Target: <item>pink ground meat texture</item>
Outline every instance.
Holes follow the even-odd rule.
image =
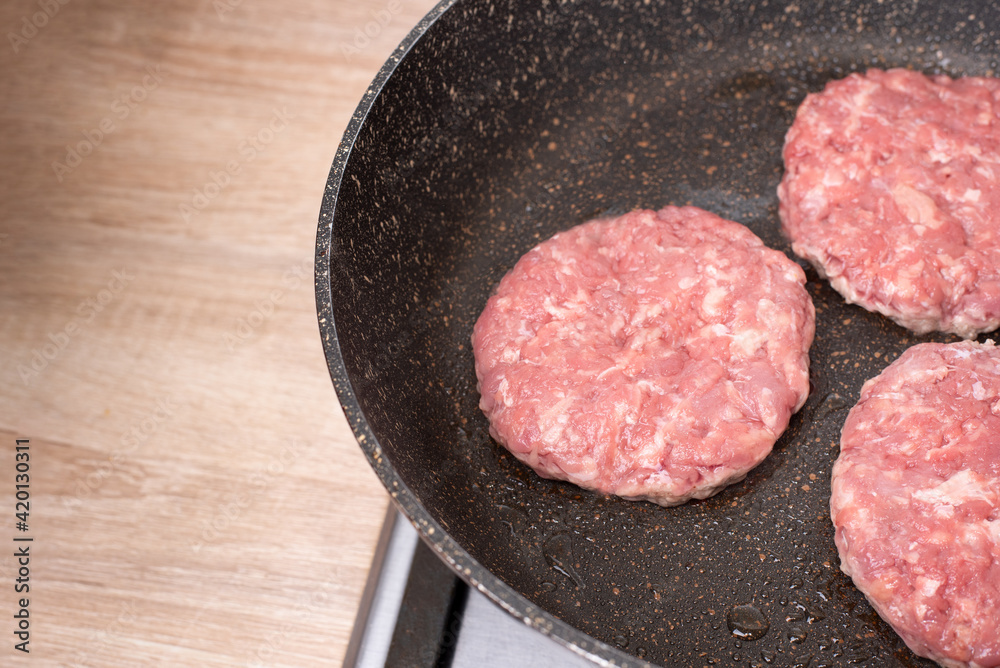
[[[950,667],[1000,667],[1000,400],[1000,351],[991,343],[962,342],[951,344],[927,343],[910,348],[886,370],[863,386],[859,402],[850,412],[842,432],[841,453],[833,469],[831,511],[842,568],[914,652]]]
[[[692,207],[635,212],[616,219],[592,221],[559,234],[528,252],[503,279],[474,327],[473,343],[481,400],[493,437],[543,477],[566,480],[598,492],[670,505],[708,496],[743,477],[764,458],[808,394],[808,351],[814,332],[814,312],[802,269],[780,252],[769,249],[746,227]]]
[[[813,263],[848,301],[880,313],[921,334],[938,329],[968,338],[1000,326],[1000,94],[1000,79],[931,77],[896,68],[888,71],[873,70],[830,83],[822,93],[808,95],[787,135],[784,150],[786,172],[778,190],[781,218],[795,252]]]

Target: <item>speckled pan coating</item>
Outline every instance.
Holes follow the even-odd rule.
[[[811,350],[812,394],[768,458],[742,482],[705,501],[669,509],[607,498],[534,476],[489,438],[485,419],[478,410],[469,333],[491,290],[522,253],[559,230],[595,217],[666,204],[693,204],[749,226],[768,246],[791,252],[779,231],[775,190],[781,176],[781,144],[799,102],[828,81],[870,67],[908,66],[922,71],[995,76],[1000,11],[987,3],[681,2],[545,2],[445,1],[421,23],[380,72],[353,119],[333,165],[319,221],[316,280],[319,322],[331,374],[350,423],[379,477],[425,538],[459,572],[514,614],[576,650],[613,665],[923,666],[840,572],[828,518],[829,478],[841,426],[862,385],[911,344],[949,336],[916,337],[877,315],[849,306],[808,268],[808,288],[817,308],[816,340]],[[758,640],[737,640],[726,623],[733,606],[754,604],[770,627]]]

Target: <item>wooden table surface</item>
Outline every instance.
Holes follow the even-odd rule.
[[[171,3],[95,0],[16,0],[0,5],[5,42],[0,49],[0,311],[0,545],[0,665],[75,666],[201,665],[340,665],[344,654],[388,498],[360,452],[345,422],[326,370],[315,315],[311,264],[319,205],[336,146],[363,91],[394,47],[433,5],[433,0],[183,0]],[[15,518],[15,439],[29,439],[29,515]],[[19,598],[28,598],[30,655],[15,649]],[[29,545],[27,593],[15,593],[20,566],[14,551]]]

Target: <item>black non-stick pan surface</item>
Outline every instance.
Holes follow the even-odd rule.
[[[779,228],[775,190],[782,174],[782,140],[804,95],[854,71],[901,66],[929,73],[993,76],[997,63],[1000,11],[987,2],[768,2],[621,0],[460,0],[443,2],[420,24],[382,69],[353,117],[330,174],[319,225],[316,275],[320,327],[334,384],[361,446],[392,496],[429,542],[463,577],[517,616],[583,653],[613,665],[722,666],[923,666],[840,571],[828,509],[831,467],[837,455],[840,428],[862,385],[913,343],[950,336],[918,337],[842,299],[808,267],[808,289],[817,309],[816,339],[811,352],[812,393],[768,458],[743,481],[707,500],[669,508],[608,498],[538,477],[491,440],[478,401],[470,342],[471,329],[490,292],[519,256],[556,232],[595,217],[672,204],[693,204],[747,225],[769,245],[793,255]]]

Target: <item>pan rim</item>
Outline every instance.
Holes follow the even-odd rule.
[[[328,369],[341,408],[362,451],[389,494],[391,501],[416,529],[421,539],[434,550],[453,572],[508,613],[584,658],[602,666],[649,667],[653,665],[596,639],[535,605],[482,565],[460,546],[430,514],[399,476],[383,451],[359,404],[342,355],[333,310],[330,262],[339,190],[356,141],[376,100],[400,63],[441,16],[462,0],[441,0],[407,35],[378,71],[352,115],[338,148],[326,183],[319,216],[314,259],[314,280],[318,325]]]

